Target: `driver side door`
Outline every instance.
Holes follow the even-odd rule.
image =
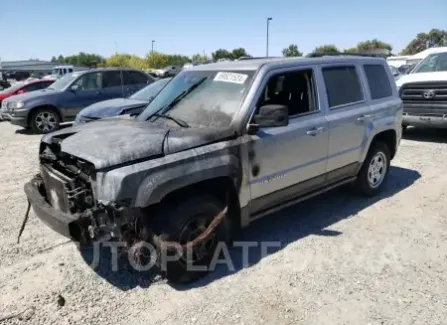
[[[266,78],[264,88],[257,103],[257,109],[261,106],[267,104],[279,104],[288,106],[289,116],[289,126],[261,128],[256,134],[251,136],[251,141],[249,145],[249,184],[251,195],[251,214],[261,212],[299,196],[321,185],[324,181],[328,155],[328,125],[324,110],[320,108],[315,68],[300,69],[295,68],[269,73]]]
[[[82,109],[97,102],[107,99],[104,95],[103,87],[102,86],[103,72],[92,72],[81,75],[71,86],[69,91],[68,89],[68,98],[65,99],[63,105],[63,112],[66,120],[73,120]]]

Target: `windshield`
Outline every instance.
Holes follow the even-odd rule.
[[[438,53],[430,55],[421,62],[420,62],[418,66],[416,66],[412,73],[435,72],[440,71],[447,71],[447,52],[445,53]]]
[[[255,71],[182,71],[169,83],[160,92],[139,116],[138,120],[146,120],[156,113],[162,114],[167,113],[172,117],[184,121],[189,125],[193,126],[216,127],[223,127],[227,126],[231,123],[241,104],[249,88],[250,83]],[[173,102],[181,94],[186,92],[195,84],[199,85],[189,93],[181,97],[179,101],[167,112],[160,111]]]
[[[67,86],[73,81],[76,80],[79,75],[78,73],[70,73],[65,75],[56,81],[49,87],[46,89],[61,90],[62,90]]]
[[[53,69],[51,73],[51,75],[56,76],[60,75],[61,74],[61,70],[59,69]]]
[[[158,93],[172,78],[166,78],[154,82],[140,90],[131,96],[130,97],[130,98],[140,100],[148,101]]]
[[[21,88],[22,86],[23,88],[24,83],[17,83],[13,85],[8,88],[4,89],[5,90],[0,91],[0,94],[6,94],[17,90]]]

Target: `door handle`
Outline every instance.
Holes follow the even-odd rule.
[[[306,134],[312,136],[314,136],[320,133],[324,130],[324,127],[317,127],[307,131]]]
[[[373,115],[371,114],[365,114],[367,115],[363,115],[357,118],[357,121],[362,122],[363,122],[373,117]]]

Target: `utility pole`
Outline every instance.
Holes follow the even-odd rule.
[[[269,55],[269,23],[272,19],[272,17],[268,17],[267,20],[267,27],[266,44],[266,57],[270,56]]]
[[[154,51],[154,46],[155,40],[152,40],[152,46],[151,53],[155,52]]]

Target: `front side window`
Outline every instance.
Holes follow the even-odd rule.
[[[48,89],[61,90],[65,89],[68,86],[80,76],[80,74],[78,73],[69,73],[71,74],[67,74],[62,77],[49,86]]]
[[[184,121],[192,126],[203,127],[224,127],[230,125],[248,91],[255,71],[186,71],[181,72],[167,84],[147,107],[137,119],[147,120],[155,113],[166,114]]]
[[[416,66],[412,73],[435,72],[440,71],[447,71],[447,53],[438,53],[430,55],[421,62],[420,62],[418,66]]]
[[[264,90],[263,95],[257,104],[257,109],[265,105],[283,105],[288,107],[289,116],[294,116],[308,113],[318,111],[316,91],[314,75],[312,69],[307,69],[298,71],[279,74],[270,78]]]
[[[358,75],[354,66],[339,66],[335,67],[322,68],[322,70],[330,109],[331,108],[358,102],[364,100],[364,97]]]
[[[387,73],[383,65],[377,64],[372,64],[368,65],[364,65],[364,69],[371,95],[372,100],[388,97],[392,96],[392,90]]]
[[[91,73],[87,73],[78,78],[73,84],[72,87],[79,91],[98,89],[102,88],[102,73],[100,72],[95,72]]]

